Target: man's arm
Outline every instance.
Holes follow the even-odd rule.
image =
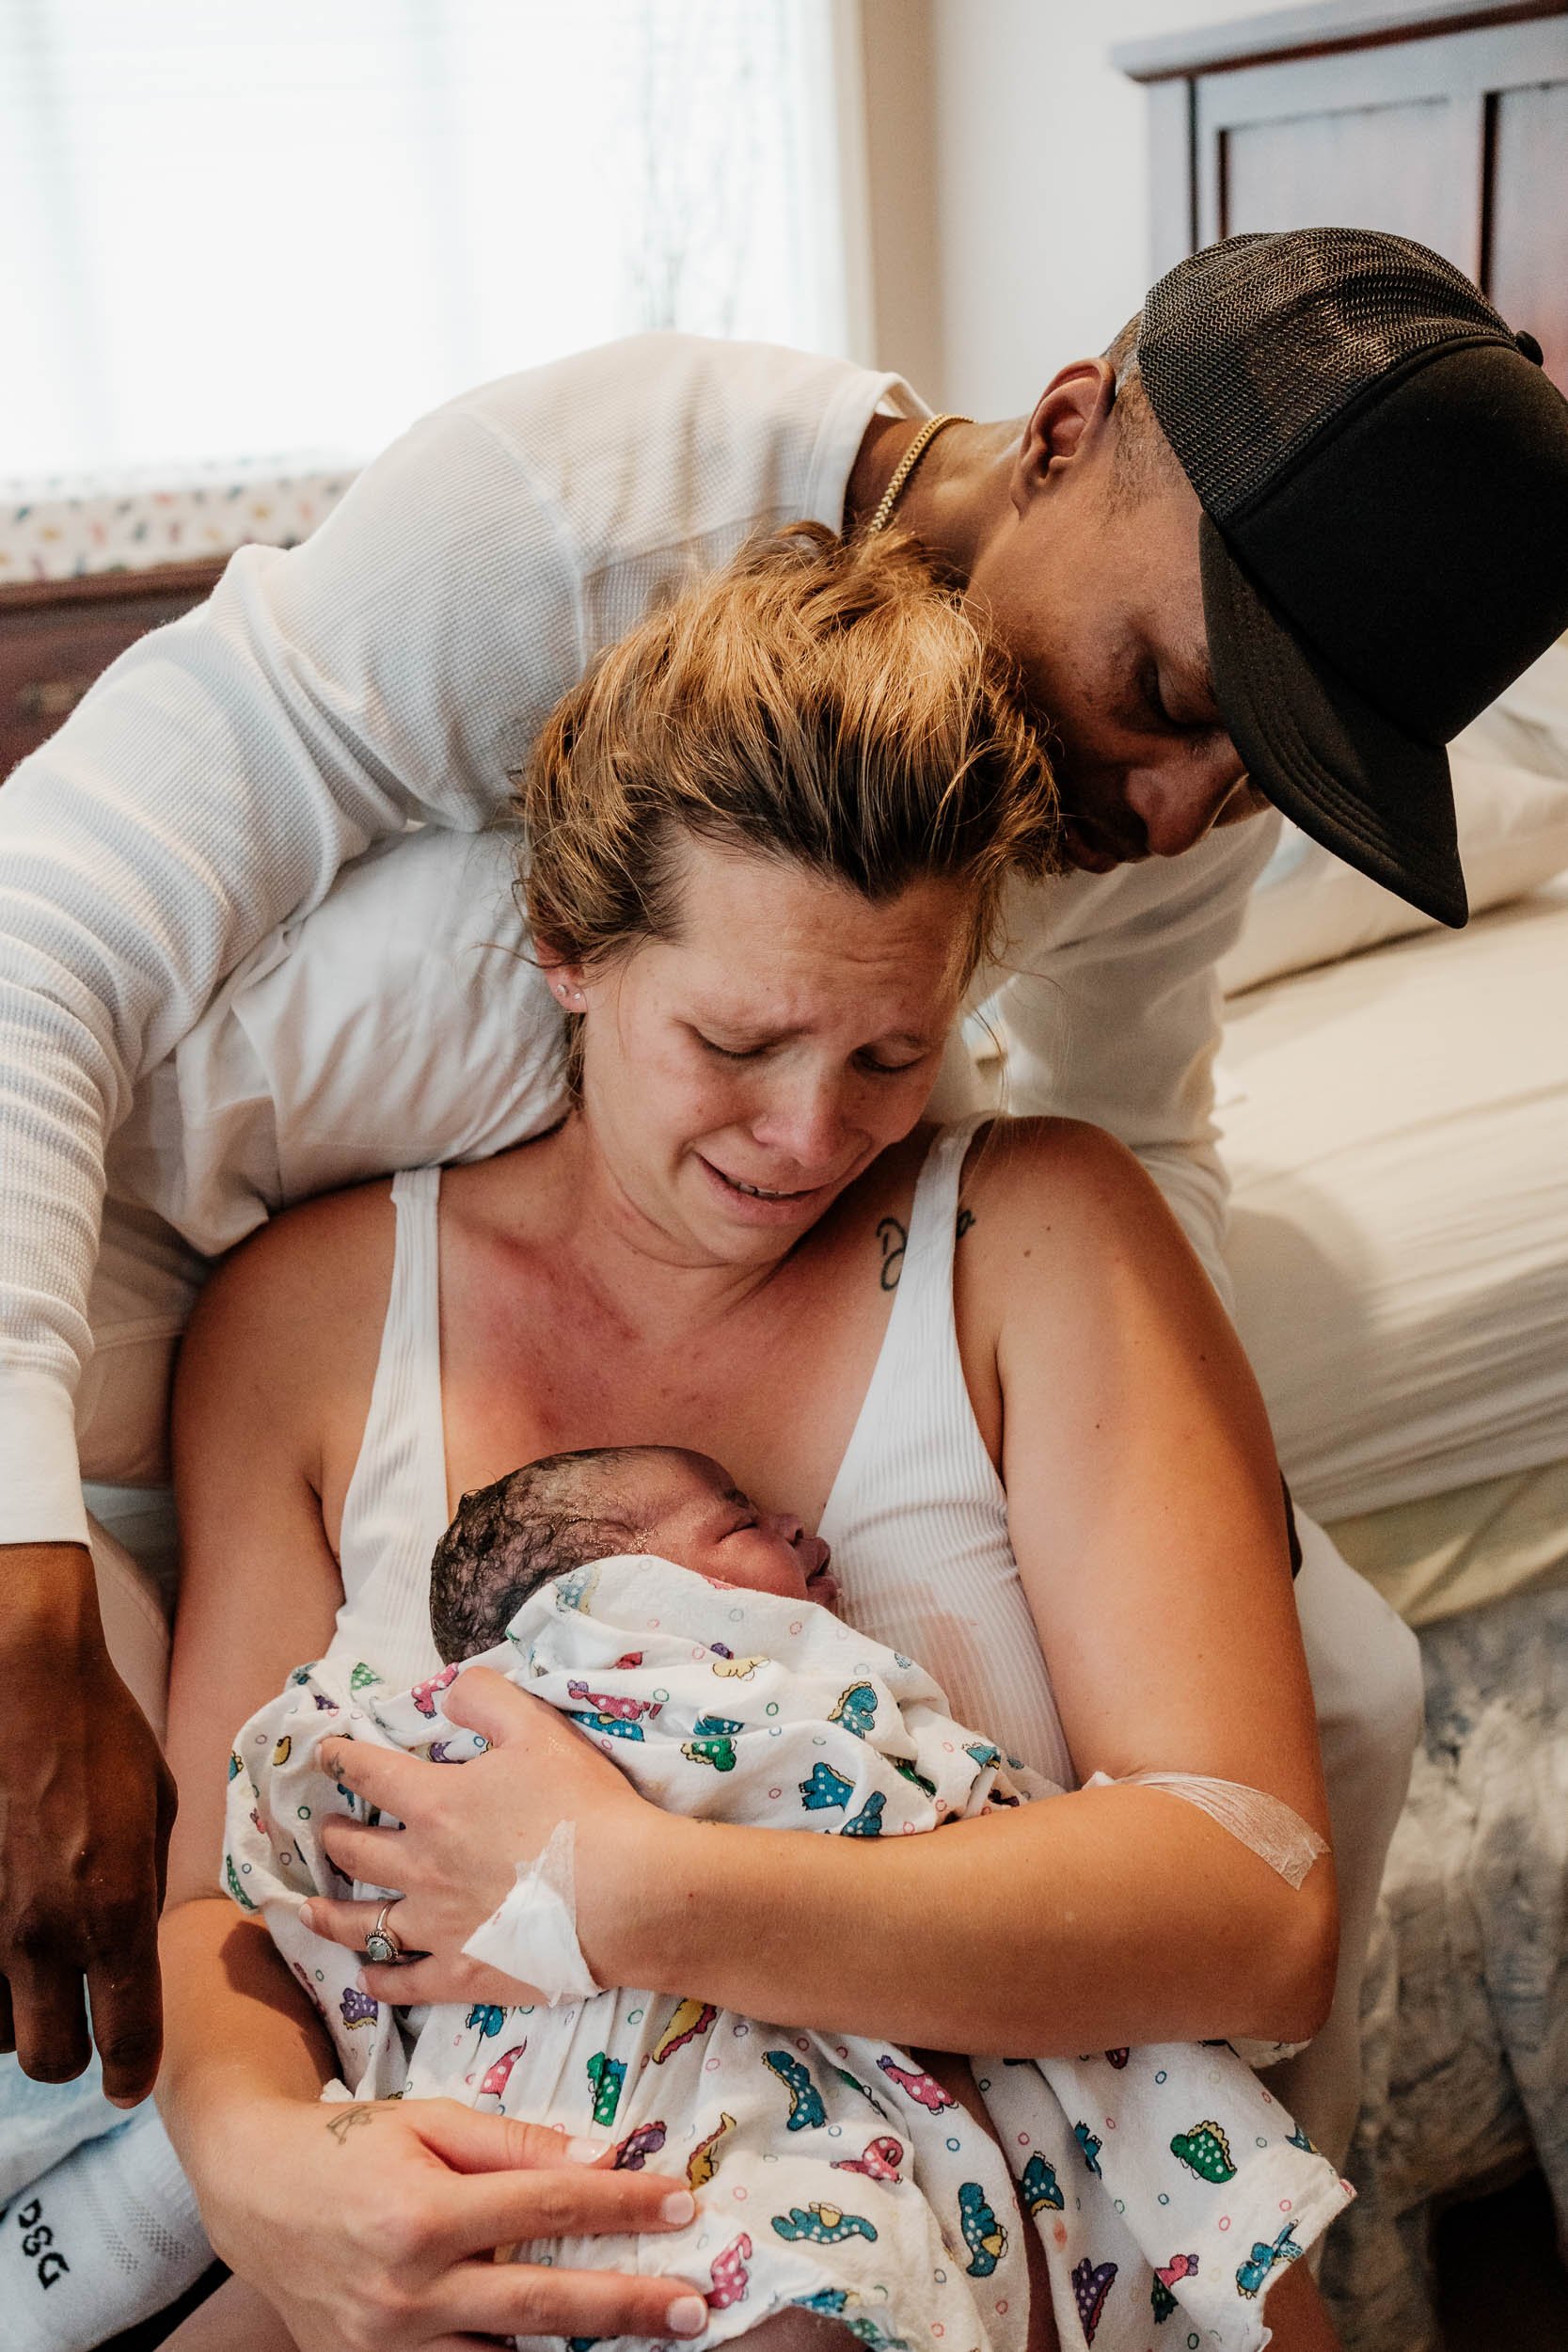
[[[1065,1115],[1105,1127],[1134,1152],[1153,1177],[1228,1310],[1233,1296],[1223,1255],[1228,1184],[1215,1144],[1212,1073],[1222,1020],[1215,964],[1239,934],[1249,893],[1277,837],[1278,820],[1270,815],[1219,831],[1178,860],[1151,860],[1103,878],[1080,876],[1021,898],[1008,961],[1013,974],[990,1009],[1006,1055],[1006,1109],[1016,1115]]]
[[[474,830],[505,802],[506,771],[580,665],[575,577],[549,513],[514,454],[478,420],[457,409],[428,419],[372,467],[305,548],[242,550],[207,605],[129,650],[61,729],[0,791],[0,1544],[83,1538],[69,1394],[89,1346],[85,1300],[97,1247],[104,1138],[127,1113],[134,1083],[189,1030],[221,979],[279,920],[323,898],[343,861],[418,818]]]
[[[187,1032],[223,976],[290,911],[320,900],[344,859],[418,817],[474,828],[503,801],[506,771],[581,662],[574,569],[517,456],[479,420],[456,408],[426,421],[375,464],[302,550],[243,550],[206,606],[128,651],[55,736],[0,789],[0,1677],[16,1698],[0,1733],[0,2047],[19,2046],[31,2071],[64,2078],[87,2060],[80,1977],[87,1969],[110,2095],[133,2102],[150,2088],[159,2050],[153,1926],[172,1803],[154,1742],[104,1652],[77,1475],[71,1397],[89,1343],[86,1299],[98,1243],[105,1138],[126,1113],[135,1082]]]
[[[0,1766],[0,2050],[18,2050],[24,2071],[42,2081],[64,2081],[83,2072],[92,2048],[82,1997],[85,1974],[105,2091],[117,2105],[133,2106],[151,2089],[161,2051],[156,1921],[163,1896],[165,1856],[175,1810],[174,1786],[148,1724],[108,1659],[99,1614],[93,1565],[85,1545],[14,1547],[4,1553],[3,1665],[9,1695]]]

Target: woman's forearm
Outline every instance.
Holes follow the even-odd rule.
[[[208,2167],[223,2160],[233,2119],[269,2097],[313,2103],[336,2068],[330,2047],[306,1998],[291,1982],[261,1923],[244,1918],[225,1898],[185,1900],[166,1915],[160,1932],[167,2041],[156,2095],[166,2125],[199,2194]]]
[[[1207,2038],[1306,2039],[1323,2023],[1332,1987],[1338,1930],[1331,1863],[1320,1860],[1298,1892],[1196,1808],[1158,1792],[1126,1787],[1094,1790],[879,1842],[673,1820],[640,1872],[637,1896],[613,1922],[591,1893],[586,1926],[622,1982],[647,1984],[773,2021],[974,2054],[1072,2056],[1097,2047]]]

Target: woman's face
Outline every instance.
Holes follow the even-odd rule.
[[[959,998],[972,894],[964,884],[927,880],[880,906],[785,859],[694,841],[686,846],[676,937],[644,943],[610,965],[561,968],[585,1020],[583,1106],[595,1147],[625,1206],[648,1241],[685,1261],[742,1265],[773,1263],[883,1151],[915,1125],[932,1089]]]

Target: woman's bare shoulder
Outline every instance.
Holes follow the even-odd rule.
[[[1030,1320],[1085,1314],[1091,1321],[1129,1289],[1210,1295],[1212,1289],[1157,1185],[1132,1152],[1108,1132],[1090,1124],[1064,1118],[999,1119],[978,1134],[968,1154],[960,1192],[959,1232],[971,1293],[985,1301],[999,1331],[1023,1311]]]
[[[1033,1118],[997,1120],[971,1150],[960,1194],[958,1299],[973,1331],[990,1335],[999,1347],[1078,1348],[1102,1353],[1114,1331],[1127,1335],[1154,1328],[1180,1333],[1182,1347],[1241,1359],[1217,1294],[1156,1184],[1131,1151],[1104,1130],[1075,1120]]]
[[[1113,1221],[1163,1207],[1160,1194],[1132,1152],[1106,1131],[1085,1121],[1066,1118],[998,1116],[978,1130],[966,1156],[959,1197],[978,1226],[982,1209],[998,1240],[1018,1231],[1038,1235],[1044,1216],[1054,1214],[1074,1223]]]
[[[372,1374],[390,1282],[396,1224],[388,1183],[376,1182],[323,1197],[281,1212],[224,1259],[202,1291],[182,1344],[177,1381],[176,1413],[191,1411],[193,1392],[217,1406],[223,1399],[265,1398],[268,1421],[319,1424],[318,1401],[338,1392],[368,1363]]]
[[[378,1290],[385,1300],[396,1228],[388,1181],[378,1180],[294,1205],[275,1216],[223,1260],[204,1288],[197,1309],[198,1318],[254,1326],[258,1333],[305,1318],[325,1323],[336,1318]]]

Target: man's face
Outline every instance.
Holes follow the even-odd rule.
[[[1067,370],[1067,402],[1043,399],[1013,472],[1010,520],[987,539],[971,571],[970,584],[1020,664],[1032,706],[1053,733],[1070,862],[1093,873],[1150,856],[1178,856],[1214,828],[1252,817],[1268,803],[1245,780],[1243,761],[1225,730],[1210,682],[1199,569],[1197,498],[1174,464],[1139,496],[1118,491],[1110,405],[1079,407],[1093,383]]]

